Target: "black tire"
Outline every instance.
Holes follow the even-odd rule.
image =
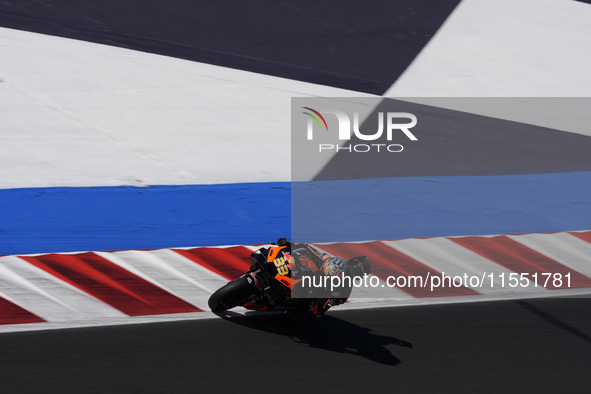
[[[226,284],[211,295],[208,301],[209,308],[214,312],[227,310],[237,306],[242,305],[247,302],[254,288],[249,281],[247,277],[242,277]]]

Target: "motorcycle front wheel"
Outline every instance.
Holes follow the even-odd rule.
[[[213,312],[222,311],[238,306],[242,305],[247,302],[254,288],[249,281],[247,276],[244,276],[226,284],[211,295],[208,301],[208,306]]]

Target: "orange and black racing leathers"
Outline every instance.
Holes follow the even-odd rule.
[[[308,244],[300,243],[289,243],[285,242],[282,254],[285,259],[290,270],[289,276],[294,279],[303,275],[310,276],[324,276],[323,266],[335,256],[322,252]],[[286,300],[286,305],[294,305],[294,309],[288,308],[279,308],[281,309],[294,310],[309,314],[319,315],[324,314],[330,307],[342,304],[347,300],[351,292],[349,289],[336,295],[338,297],[309,297],[305,298],[306,302],[301,298],[291,299],[291,289],[282,286],[283,296]],[[271,310],[277,308],[264,304],[249,303],[244,305],[247,309],[260,310]],[[327,296],[327,291],[322,294]]]

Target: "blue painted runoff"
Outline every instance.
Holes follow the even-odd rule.
[[[448,236],[510,234],[587,230],[591,230],[591,172],[574,172],[530,175],[418,177],[292,183],[292,240],[302,242],[321,242],[375,240]]]
[[[118,250],[217,245],[266,243],[280,236],[290,237],[290,183],[253,183],[246,184],[133,187],[75,187],[8,189],[0,190],[0,255],[97,250]]]
[[[580,230],[591,230],[591,171],[553,174],[492,176],[420,177],[335,181],[136,187],[29,188],[0,190],[0,255],[98,250],[116,250],[265,243],[283,236],[303,242],[323,242],[430,237],[437,236],[502,234]]]

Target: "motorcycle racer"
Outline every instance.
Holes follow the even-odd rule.
[[[319,277],[324,276],[329,277],[342,275],[345,271],[347,267],[347,262],[341,257],[336,257],[320,251],[309,244],[301,243],[290,243],[282,237],[277,244],[286,248],[281,251],[284,258],[289,269],[289,275],[295,286],[301,286],[301,277],[306,276]],[[315,289],[303,290],[299,287],[299,294],[305,294],[308,301],[306,310],[300,312],[316,315],[322,315],[332,307],[345,303],[351,292],[352,288],[324,289]],[[287,293],[282,295],[287,299],[292,301],[300,309],[302,304],[302,299],[291,298],[292,291],[282,288]],[[259,310],[268,310],[268,306],[252,303],[248,303],[243,306],[248,309]]]
[[[249,255],[250,267],[246,273],[222,286],[209,297],[208,305],[213,312],[220,312],[239,306],[252,310],[267,311],[283,311],[301,314],[321,315],[334,306],[344,303],[349,297],[355,284],[354,279],[365,277],[372,272],[370,263],[365,256],[356,256],[347,260],[324,253],[312,246],[304,243],[293,243],[282,237],[276,242],[270,242],[270,246],[262,246]]]

